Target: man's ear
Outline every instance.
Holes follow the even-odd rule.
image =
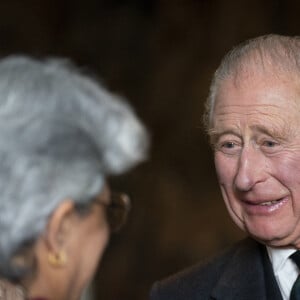
[[[59,253],[64,247],[66,245],[69,234],[72,229],[72,223],[74,220],[75,211],[75,207],[74,203],[71,199],[67,199],[60,203],[50,217],[47,226],[47,228],[44,234],[44,239],[49,252],[55,253]]]

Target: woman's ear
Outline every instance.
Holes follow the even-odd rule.
[[[48,250],[49,255],[48,257],[49,263],[53,264],[53,265],[65,262],[66,258],[66,248],[70,234],[71,229],[72,231],[75,214],[75,210],[74,203],[71,199],[67,199],[58,205],[58,206],[53,212],[49,219],[45,233],[43,235],[43,239]]]

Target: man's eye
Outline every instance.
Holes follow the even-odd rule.
[[[225,154],[231,155],[235,155],[238,154],[241,148],[241,145],[235,141],[223,141],[225,142],[221,142],[216,145],[216,150],[221,152]]]
[[[225,142],[227,143],[223,143],[222,146],[223,148],[230,149],[234,148],[236,145],[234,142]]]
[[[261,148],[265,153],[274,154],[281,150],[282,148],[282,146],[280,142],[271,140],[266,140],[262,142],[261,147]]]
[[[263,145],[267,147],[273,147],[277,145],[277,143],[273,141],[267,140],[268,141],[264,141]]]

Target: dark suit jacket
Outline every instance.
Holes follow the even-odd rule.
[[[264,246],[249,238],[240,242],[222,254],[207,262],[193,267],[177,274],[160,282],[155,283],[151,291],[151,300],[199,300],[203,299],[234,300],[282,300],[281,295],[274,276],[271,264]]]

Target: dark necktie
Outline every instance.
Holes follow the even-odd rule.
[[[299,274],[292,288],[290,296],[290,300],[300,300],[300,276]],[[289,257],[295,262],[299,269],[300,269],[300,250],[298,250]]]

